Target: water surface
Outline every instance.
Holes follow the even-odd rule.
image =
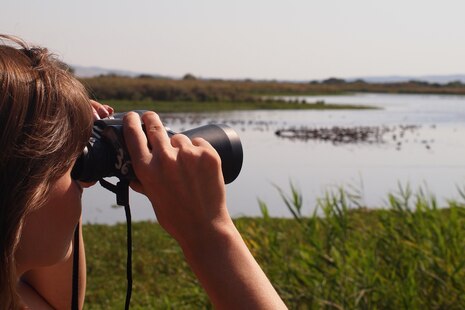
[[[242,111],[216,113],[176,114],[165,114],[161,117],[169,127],[178,131],[195,127],[211,122],[226,123],[238,132],[242,140],[244,152],[244,164],[238,179],[227,186],[228,207],[232,216],[254,216],[260,214],[257,199],[265,200],[272,216],[290,216],[274,186],[288,190],[291,181],[303,192],[305,206],[304,213],[310,214],[315,206],[315,200],[323,195],[325,191],[341,186],[352,187],[361,193],[363,204],[372,207],[384,206],[388,192],[396,191],[399,183],[410,184],[413,190],[421,186],[437,196],[441,204],[447,199],[458,198],[456,187],[465,185],[465,96],[362,94],[343,96],[298,97],[310,103],[323,100],[327,103],[377,106],[383,108],[378,110]],[[383,137],[383,143],[361,143],[337,144],[316,140],[303,141],[276,137],[275,130],[285,128],[330,128],[334,126],[345,127],[363,126],[384,127],[390,129]],[[109,207],[116,202],[113,195],[97,185],[85,192],[83,198],[83,222],[102,223],[113,223],[124,220],[124,210]],[[134,220],[156,219],[147,199],[139,194],[131,193],[131,203]],[[402,130],[407,126],[412,126],[414,130]]]

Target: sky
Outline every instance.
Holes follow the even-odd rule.
[[[265,79],[308,80],[336,77],[342,78],[368,76],[400,75],[465,74],[465,1],[461,0],[284,0],[134,0],[130,1],[108,0],[82,0],[78,1],[60,0],[3,0],[0,9],[0,33],[16,35],[31,43],[47,47],[64,61],[73,65],[90,66],[180,77],[187,73],[206,78],[242,78]]]

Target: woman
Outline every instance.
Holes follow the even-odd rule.
[[[71,169],[90,136],[94,115],[104,117],[111,113],[112,109],[90,100],[83,86],[67,72],[66,67],[42,48],[30,47],[18,38],[0,35],[0,102],[0,305],[0,309],[23,308],[47,308],[68,309],[71,303],[71,291],[73,234],[81,215],[81,193],[86,184],[81,184],[71,178]],[[157,114],[148,111],[141,117],[146,127],[146,135],[142,130],[140,117],[135,113],[128,113],[124,120],[124,135],[138,181],[131,184],[132,188],[146,195],[150,199],[160,225],[177,240],[183,251],[186,259],[215,306],[219,308],[284,308],[282,301],[246,247],[227,212],[220,158],[216,152],[204,139],[190,140],[182,135],[168,136]],[[79,242],[80,259],[79,304],[83,306],[85,290],[85,260],[83,242]]]

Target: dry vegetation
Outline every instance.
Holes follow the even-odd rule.
[[[362,81],[349,82],[339,79],[332,78],[321,82],[310,82],[306,83],[269,81],[235,80],[211,80],[197,79],[191,76],[184,79],[163,79],[144,76],[135,78],[109,75],[91,78],[81,79],[93,96],[100,100],[116,99],[121,100],[138,100],[205,102],[255,102],[262,101],[264,96],[297,95],[338,94],[352,92],[408,93],[447,94],[465,94],[465,85],[459,82],[454,82],[447,84],[434,84],[418,81],[412,81],[404,83],[375,84]]]

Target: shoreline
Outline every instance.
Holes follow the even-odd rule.
[[[380,109],[379,107],[373,106],[354,105],[348,104],[334,104],[322,102],[313,102],[274,100],[249,101],[231,102],[227,101],[223,102],[209,101],[204,102],[196,101],[167,101],[145,100],[113,100],[101,100],[102,104],[107,104],[113,107],[116,111],[121,112],[136,110],[153,110],[162,113],[169,113],[182,112],[186,113],[205,112],[230,111],[265,110],[367,110]]]

